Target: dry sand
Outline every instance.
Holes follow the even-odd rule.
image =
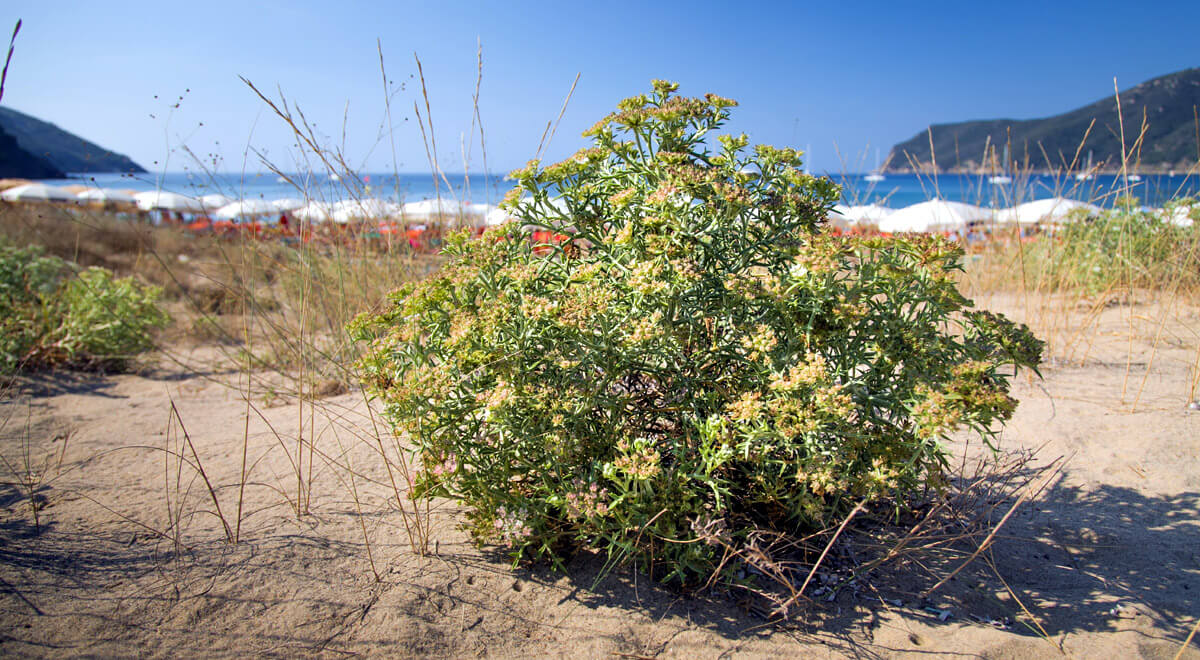
[[[1022,406],[1003,436],[1007,448],[1039,448],[1041,465],[1063,455],[1068,461],[1061,476],[1010,520],[990,554],[997,572],[980,562],[934,595],[928,605],[951,611],[945,621],[911,598],[889,605],[865,592],[844,594],[814,620],[770,624],[731,597],[684,597],[626,569],[596,580],[602,565],[592,557],[572,560],[565,575],[540,567],[512,569],[503,558],[474,548],[455,527],[456,513],[447,507],[436,513],[435,553],[414,556],[387,488],[361,394],[330,397],[312,417],[288,399],[254,400],[262,415],[247,411],[236,373],[200,373],[169,367],[139,375],[50,374],[28,379],[16,397],[0,404],[0,451],[19,473],[24,447],[45,472],[38,529],[16,476],[6,469],[0,487],[0,654],[7,656],[243,657],[247,656],[752,657],[1126,657],[1173,658],[1200,613],[1200,414],[1186,410],[1200,328],[1197,312],[1175,310],[1160,331],[1154,306],[1133,306],[1138,340],[1128,343],[1130,307],[1111,307],[1088,332],[1090,348],[1070,363],[1047,364],[1044,381],[1022,379],[1015,389]],[[172,399],[229,520],[237,507],[244,430],[248,428],[250,467],[240,545],[228,545],[202,477],[166,458],[163,447],[185,447],[168,422]],[[318,450],[309,513],[299,519],[290,507],[297,481],[288,456],[301,423],[316,433]],[[182,513],[177,535],[159,536],[176,513]],[[976,619],[1011,620],[1003,629]],[[1200,659],[1198,641],[1183,656]],[[347,465],[360,475],[351,483]]]

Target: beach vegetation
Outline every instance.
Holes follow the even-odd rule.
[[[152,347],[152,332],[167,325],[170,317],[156,304],[161,291],[129,277],[117,278],[108,270],[97,267],[82,269],[60,258],[48,255],[38,246],[20,247],[0,242],[0,372],[9,373],[29,368],[63,365],[122,369],[131,357]]]
[[[1170,221],[1174,217],[1184,218],[1192,208],[1187,199],[1178,200],[1162,211],[1141,208],[1136,198],[1123,197],[1096,218],[1070,222],[1055,236],[1045,237],[1034,246],[1034,257],[1041,259],[1047,270],[1046,275],[1057,289],[1080,288],[1092,294],[1123,288],[1162,288],[1179,286],[1193,290],[1200,286],[1200,224]]]
[[[358,317],[350,330],[368,348],[358,366],[369,391],[382,402],[385,417],[413,443],[420,468],[414,497],[445,497],[465,505],[466,526],[479,543],[505,548],[514,559],[544,559],[558,565],[578,549],[598,550],[614,565],[634,561],[661,579],[691,585],[738,579],[766,534],[794,537],[833,526],[866,506],[899,514],[921,493],[938,492],[947,481],[946,436],[966,428],[991,443],[1016,406],[1008,384],[1019,368],[1037,368],[1042,345],[1027,329],[997,314],[976,310],[956,286],[962,249],[938,236],[852,237],[826,232],[824,219],[840,193],[835,183],[803,173],[801,152],[750,143],[746,135],[716,135],[736,103],[720,97],[683,98],[674,84],[658,81],[651,92],[628,99],[586,133],[593,145],[554,165],[534,161],[511,176],[518,182],[504,202],[517,219],[471,240],[465,233],[447,240],[442,271],[396,290],[381,310]],[[530,226],[553,233],[552,241],[529,241]]]

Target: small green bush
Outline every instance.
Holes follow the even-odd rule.
[[[1169,205],[1164,212],[1147,211],[1139,207],[1137,198],[1119,198],[1112,208],[1093,218],[1078,216],[1053,237],[1045,237],[1031,247],[1030,258],[1045,271],[1052,286],[1059,289],[1080,288],[1092,294],[1139,287],[1155,288],[1180,287],[1186,290],[1200,287],[1200,224],[1182,225],[1166,221],[1179,208],[1195,212],[1194,200],[1182,198]]]
[[[942,238],[841,238],[821,231],[822,220],[840,193],[834,183],[802,173],[797,151],[760,146],[748,152],[746,136],[721,135],[714,153],[708,143],[734,103],[720,97],[680,98],[672,84],[655,82],[653,94],[630,98],[588,132],[595,145],[549,168],[535,162],[512,175],[520,182],[505,203],[520,219],[472,241],[461,235],[448,242],[449,265],[431,279],[399,289],[384,312],[360,317],[351,329],[370,346],[360,368],[388,418],[414,441],[423,467],[418,495],[444,496],[463,503],[476,540],[507,546],[515,557],[560,559],[577,547],[599,549],[615,562],[641,560],[666,569],[658,577],[691,584],[729,570],[760,529],[794,534],[833,523],[860,501],[895,500],[940,481],[947,457],[938,439],[965,425],[989,437],[1015,410],[1007,382],[1016,367],[1037,365],[1042,343],[1001,316],[972,309],[953,283],[961,250]],[[527,226],[551,229],[567,239],[536,246],[528,240]]]
[[[169,318],[156,304],[161,290],[139,284],[131,278],[117,279],[106,269],[92,268],[76,273],[73,265],[46,254],[38,247],[18,248],[0,243],[0,372],[9,373],[24,368],[59,365],[123,367],[128,358],[151,347],[150,331],[167,325]]]

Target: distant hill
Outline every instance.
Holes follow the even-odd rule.
[[[0,107],[0,129],[14,138],[21,149],[62,172],[73,173],[106,172],[146,172],[143,168],[126,156],[109,151],[54,125],[5,107]],[[51,178],[25,173],[15,175],[27,178]]]
[[[37,179],[62,178],[67,175],[47,161],[36,156],[21,148],[14,137],[0,128],[0,178],[24,178]]]
[[[1067,113],[1041,119],[1023,120],[999,119],[935,125],[930,127],[937,170],[944,172],[966,172],[989,171],[1002,167],[1006,144],[1009,148],[1009,169],[1066,170],[1074,164],[1074,170],[1085,170],[1090,151],[1095,166],[1104,171],[1115,171],[1122,167],[1120,129],[1115,96],[1110,96]],[[1198,160],[1197,113],[1200,108],[1200,68],[1192,68],[1150,80],[1120,93],[1126,146],[1139,171],[1150,172],[1188,169]],[[923,130],[912,138],[893,147],[885,170],[892,172],[933,171],[929,133]],[[1142,127],[1144,116],[1147,128],[1140,150],[1132,151]]]

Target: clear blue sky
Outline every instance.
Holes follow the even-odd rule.
[[[181,146],[204,158],[217,153],[225,170],[263,171],[251,145],[288,170],[297,158],[288,132],[238,76],[298,105],[331,143],[343,144],[351,162],[371,172],[392,170],[391,144],[378,139],[385,112],[376,41],[380,39],[392,88],[397,168],[404,173],[430,170],[411,107],[420,94],[413,54],[424,64],[442,169],[462,171],[461,139],[470,127],[478,41],[483,47],[483,81],[479,102],[491,171],[504,173],[532,157],[547,122],[554,119],[577,72],[581,79],[546,157],[558,159],[585,144],[579,134],[623,98],[646,90],[652,77],[679,81],[685,94],[713,92],[739,100],[731,128],[749,133],[753,141],[810,148],[815,171],[841,171],[835,143],[851,172],[873,167],[875,155],[933,123],[984,118],[1031,118],[1065,111],[1112,93],[1113,77],[1124,87],[1200,63],[1200,1],[1156,2],[1145,6],[1098,2],[712,2],[294,2],[58,2],[10,0],[0,8],[0,29],[6,37],[18,17],[24,20],[2,102],[130,156],[151,170],[194,168]],[[480,172],[482,162],[476,145],[469,169]]]

